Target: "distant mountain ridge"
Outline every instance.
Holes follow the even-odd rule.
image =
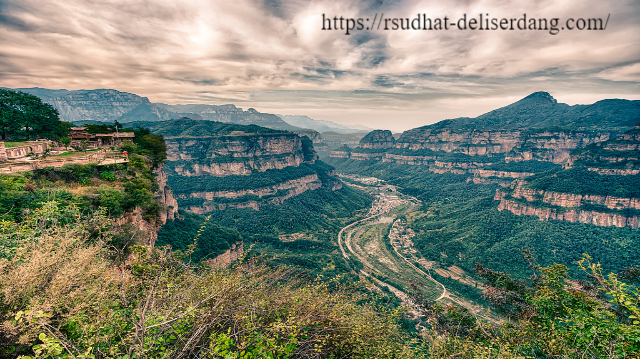
[[[289,115],[277,115],[283,120],[291,125],[299,127],[312,129],[322,133],[323,132],[352,133],[374,130],[363,126],[347,126],[335,123],[335,122],[324,120],[319,120],[313,119],[307,116]]]
[[[640,122],[640,101],[618,100],[602,100],[590,105],[569,106],[558,102],[547,92],[536,92],[514,103],[474,118],[457,118],[405,131],[396,141],[389,131],[376,130],[363,137],[356,148],[342,147],[330,152],[327,162],[342,170],[353,167],[407,165],[420,166],[432,173],[465,176],[467,181],[479,184],[499,185],[508,188],[498,193],[494,199],[501,201],[498,210],[508,210],[517,215],[535,215],[542,219],[553,219],[607,226],[640,228],[640,167],[640,126],[633,127]]]
[[[59,111],[61,120],[78,124],[117,121],[124,123],[139,121],[166,121],[184,117],[196,120],[205,120],[244,125],[257,125],[274,129],[296,132],[303,132],[310,129],[320,132],[354,133],[371,130],[366,128],[354,128],[337,124],[329,121],[315,120],[305,116],[291,116],[262,113],[250,108],[246,111],[232,104],[219,105],[193,104],[171,105],[160,103],[153,103],[147,98],[131,93],[108,89],[84,90],[54,90],[42,88],[19,88],[14,90],[24,92],[40,97],[44,101],[54,106]]]
[[[640,100],[608,99],[602,100],[589,105],[571,105],[560,103],[547,92],[536,92],[512,104],[486,113],[475,118],[465,117],[445,120],[434,124],[421,127],[418,129],[441,129],[445,128],[460,129],[491,130],[523,130],[559,127],[569,130],[611,130],[623,132],[640,122]]]
[[[549,163],[561,166],[569,163],[571,151],[614,138],[631,129],[640,122],[640,101],[612,99],[599,101],[590,105],[569,105],[560,103],[547,92],[535,92],[512,104],[486,113],[475,118],[461,118],[445,120],[437,123],[405,131],[396,141],[389,131],[374,131],[365,136],[356,148],[342,147],[329,153],[329,157],[346,159],[367,160],[429,166],[432,171],[440,173],[472,174],[477,177],[521,178],[549,168]]]

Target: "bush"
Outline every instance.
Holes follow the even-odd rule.
[[[113,259],[104,244],[113,237],[109,221],[101,212],[87,218],[76,212],[64,213],[54,204],[48,204],[26,222],[3,228],[2,247],[7,248],[10,236],[14,254],[0,260],[0,317],[4,330],[0,333],[1,355],[8,355],[9,347],[14,354],[64,355],[106,357],[190,358],[207,356],[212,358],[249,357],[325,357],[384,358],[413,357],[415,353],[398,323],[400,312],[377,307],[353,288],[342,285],[338,281],[334,284],[309,281],[287,268],[273,269],[257,260],[242,263],[231,269],[195,268],[184,263],[184,254],[171,252],[167,247],[155,248],[134,246],[132,256]],[[75,221],[65,224],[59,220],[70,215]]]

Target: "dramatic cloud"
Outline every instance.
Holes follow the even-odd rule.
[[[589,0],[531,1],[529,5],[501,0],[419,1],[386,1],[192,0],[0,0],[0,86],[79,89],[108,88],[137,93],[154,101],[172,103],[229,103],[273,113],[304,114],[320,119],[400,130],[458,116],[475,116],[536,91],[548,91],[563,103],[586,103],[605,98],[640,98],[640,4],[635,0],[608,2]],[[467,13],[468,19],[488,16],[498,18],[559,18],[556,36],[548,30],[462,31],[364,30],[345,35],[345,31],[323,31],[322,15],[350,18],[399,17],[412,20],[420,13],[433,19],[447,16],[452,23]],[[608,21],[605,31],[562,30],[568,18],[601,18]]]

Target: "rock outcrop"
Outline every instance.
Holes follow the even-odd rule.
[[[170,123],[186,127],[175,130],[175,126],[168,126],[170,133],[175,135],[166,137],[167,151],[166,166],[170,183],[182,208],[190,212],[203,213],[230,208],[249,208],[257,210],[266,205],[278,205],[295,196],[324,187],[331,190],[339,190],[341,186],[333,168],[319,161],[312,142],[308,137],[286,132],[279,132],[255,126],[224,125],[217,123],[207,122],[208,126],[202,127],[199,121],[174,121]],[[184,136],[185,134],[204,133],[208,136],[197,137]],[[218,135],[212,135],[217,131]]]
[[[562,212],[557,211],[551,208],[542,208],[530,205],[523,204],[515,201],[502,198],[498,208],[500,210],[507,210],[517,215],[529,215],[536,216],[542,220],[549,220],[551,219],[590,224],[602,226],[629,227],[633,229],[640,228],[640,216],[625,216],[620,214],[576,209],[573,209]]]
[[[309,161],[315,160],[307,148],[307,153],[303,152],[303,141],[298,135],[287,133],[279,133],[277,134],[260,134],[195,138],[175,138],[166,140],[167,148],[167,161],[177,174],[181,176],[199,176],[206,175],[220,177],[235,175],[250,175],[253,171],[263,172],[270,169],[280,169],[292,166],[297,167],[305,161],[305,155]]]
[[[244,252],[244,243],[242,241],[232,244],[231,248],[227,250],[223,253],[209,260],[208,261],[211,266],[215,268],[222,268],[230,266],[234,262],[240,258],[241,258]]]
[[[121,225],[131,225],[137,230],[145,244],[153,246],[158,238],[158,232],[163,225],[169,220],[175,220],[178,209],[178,203],[176,199],[173,195],[173,191],[168,184],[168,177],[163,168],[159,168],[154,171],[154,177],[158,186],[158,189],[155,194],[162,208],[156,221],[150,222],[144,218],[144,212],[140,207],[136,207],[133,211],[124,213],[122,217],[116,219],[116,224]]]
[[[366,135],[360,140],[359,147],[363,149],[384,149],[393,148],[396,142],[390,130],[374,130]]]
[[[532,215],[544,220],[554,219],[591,224],[601,226],[630,227],[634,229],[640,228],[640,216],[635,214],[640,210],[640,199],[634,198],[623,198],[611,196],[586,195],[537,190],[523,187],[521,182],[511,191],[497,190],[494,200],[499,200],[498,210],[507,210],[517,215]],[[600,210],[587,209],[596,207]]]
[[[178,209],[178,203],[174,195],[172,190],[168,184],[168,177],[166,173],[162,167],[154,171],[155,178],[158,185],[158,191],[155,193],[163,207],[163,211],[160,212],[160,223],[165,224],[167,220],[174,220]]]

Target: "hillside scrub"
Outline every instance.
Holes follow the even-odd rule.
[[[634,284],[640,280],[638,267],[617,275],[604,275],[600,266],[586,255],[578,264],[590,280],[578,281],[569,278],[567,266],[559,265],[544,267],[530,265],[535,274],[528,280],[513,279],[509,274],[477,266],[477,274],[489,285],[484,296],[503,320],[489,325],[463,308],[435,303],[419,297],[413,299],[421,316],[421,337],[414,337],[400,326],[404,308],[391,309],[377,305],[364,288],[341,284],[341,280],[314,280],[287,266],[274,267],[260,258],[246,259],[231,268],[215,269],[201,263],[197,266],[188,260],[195,247],[173,252],[170,247],[133,246],[130,256],[114,242],[117,230],[103,209],[85,214],[77,207],[48,202],[35,210],[22,222],[0,221],[0,357],[33,358],[365,358],[640,358],[640,293]]]
[[[76,204],[84,210],[105,208],[112,217],[120,217],[123,213],[132,211],[136,208],[142,209],[145,220],[152,222],[158,218],[161,208],[154,195],[158,188],[150,167],[153,162],[150,158],[131,153],[129,157],[129,162],[125,164],[115,164],[99,166],[95,163],[83,164],[66,164],[61,167],[45,167],[18,174],[0,175],[0,212],[11,220],[19,220],[45,202],[55,200],[63,206]]]
[[[604,275],[601,266],[586,255],[578,263],[578,267],[588,276],[588,280],[570,279],[567,266],[557,264],[549,267],[541,267],[534,264],[530,252],[524,251],[535,274],[527,281],[515,279],[507,273],[494,271],[478,265],[476,272],[489,286],[484,295],[496,312],[505,318],[497,325],[490,325],[481,321],[466,309],[453,306],[444,306],[422,298],[415,299],[423,314],[431,358],[458,358],[462,359],[491,358],[625,358],[636,359],[640,357],[640,292],[636,286],[624,282],[622,278],[637,283],[640,279],[638,267],[619,276],[614,274]]]
[[[184,260],[191,252],[172,252],[169,247],[152,248],[137,245],[129,257],[109,245],[113,237],[112,224],[102,210],[85,216],[76,206],[59,207],[55,202],[49,202],[19,223],[3,221],[0,240],[2,255],[0,262],[0,356],[100,358],[188,358],[206,356],[210,358],[379,357],[414,357],[415,353],[398,323],[400,311],[374,307],[360,292],[339,284],[302,279],[293,271],[285,267],[274,269],[257,260],[246,261],[226,270],[188,264]]]

